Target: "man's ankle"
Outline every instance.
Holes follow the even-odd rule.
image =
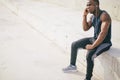
[[[76,65],[70,64],[70,66],[75,67],[76,67]]]

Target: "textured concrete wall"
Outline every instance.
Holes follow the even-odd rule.
[[[78,10],[83,11],[84,7],[85,9],[86,2],[87,0],[82,1],[84,0],[31,0],[33,1],[37,1],[46,2],[61,6],[68,8],[70,8],[74,10]],[[111,16],[112,18],[116,20],[120,20],[120,3],[119,5],[120,1],[120,0],[110,0],[112,1],[108,0],[100,0],[100,5],[101,9],[105,9],[107,12],[108,10],[108,12]],[[15,6],[18,5],[14,2],[19,1],[31,1],[29,0],[0,0],[1,1],[8,3],[10,3]],[[14,7],[11,9],[15,9],[18,7]]]
[[[68,8],[74,9],[77,10],[75,9],[79,10],[83,10],[83,6],[85,5],[85,1],[79,0],[35,0],[33,1],[38,1],[47,2],[58,5]],[[81,3],[81,1],[82,1],[82,2]]]
[[[120,80],[120,55],[116,53],[119,53],[120,51],[118,48],[113,48],[113,46],[110,50],[102,54],[95,59],[95,64],[93,72],[94,70],[94,76],[95,76],[100,80]],[[85,59],[86,55],[85,54],[81,54],[81,50],[79,50],[80,55],[79,53],[78,55],[78,59],[79,63],[82,63],[84,65],[86,65],[86,57]],[[83,52],[86,53],[86,51]],[[81,64],[79,65],[80,67],[81,65]],[[85,57],[80,57],[83,56]]]
[[[111,16],[113,19],[120,20],[120,6],[119,2],[120,4],[120,0],[100,0],[100,5],[101,9],[105,9],[107,12],[108,10],[108,12]],[[71,8],[77,10],[81,10],[81,11],[85,8],[86,2],[88,0],[34,0],[37,1],[42,1],[51,3],[55,4],[69,8]]]

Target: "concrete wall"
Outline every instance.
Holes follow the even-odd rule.
[[[33,1],[37,1],[46,2],[61,6],[75,10],[78,10],[83,11],[84,7],[85,9],[86,2],[87,0],[82,1],[84,0],[30,0]],[[108,10],[108,12],[111,16],[112,18],[116,20],[120,20],[120,3],[119,5],[120,1],[120,0],[100,0],[100,5],[101,9],[105,9],[107,12]],[[6,3],[10,3],[15,6],[18,5],[14,2],[19,1],[31,1],[29,0],[0,0],[1,1],[5,2]],[[15,7],[11,8],[14,9],[15,9]]]
[[[83,10],[85,3],[85,1],[79,0],[33,0],[35,1],[39,1],[46,2],[54,4],[68,8],[70,8],[76,10]],[[81,1],[82,1],[82,2],[81,3]]]
[[[101,9],[104,9],[109,12],[109,13],[113,19],[120,20],[120,3],[119,5],[120,1],[120,0],[100,0],[100,5]],[[35,1],[40,1],[47,2],[55,4],[69,8],[71,8],[75,10],[81,10],[81,11],[85,8],[86,2],[86,0],[37,0]]]

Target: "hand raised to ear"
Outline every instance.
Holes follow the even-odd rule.
[[[89,12],[88,13],[88,8],[85,8],[83,15],[86,16],[87,16]]]

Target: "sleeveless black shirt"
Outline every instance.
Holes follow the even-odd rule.
[[[106,12],[102,10],[101,12],[100,10],[100,15],[98,17],[94,16],[92,18],[92,25],[94,28],[94,39],[98,39],[97,38],[101,30],[101,25],[102,21],[100,19],[101,14],[104,12]],[[111,40],[111,24],[110,24],[107,35],[106,36],[102,43],[111,43],[112,45]]]

